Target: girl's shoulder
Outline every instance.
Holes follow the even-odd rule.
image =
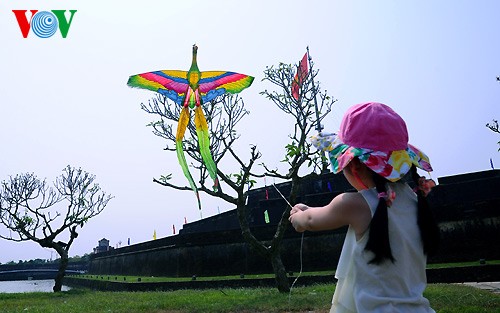
[[[372,214],[370,207],[367,201],[361,192],[348,192],[340,195],[336,197],[339,201],[338,205],[341,205],[343,208],[342,212],[345,214],[348,220],[348,223],[354,230],[358,239],[361,237],[368,228],[371,222]]]
[[[364,197],[361,192],[347,192],[340,194],[334,198],[338,201],[337,203],[342,206],[354,209],[367,205],[366,201]]]

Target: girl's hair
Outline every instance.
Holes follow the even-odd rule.
[[[368,264],[379,264],[386,260],[395,261],[391,251],[389,239],[387,204],[385,198],[380,198],[378,205],[370,223],[369,236],[368,241],[364,249],[372,252],[376,255]],[[413,180],[416,185],[418,203],[417,218],[417,222],[420,232],[423,245],[423,252],[428,255],[432,255],[436,252],[439,242],[439,229],[433,215],[428,202],[423,191],[418,188],[420,176],[418,174],[415,166],[411,167],[411,175]],[[373,173],[374,182],[378,193],[387,193],[386,186],[388,181],[380,175]]]
[[[380,198],[378,205],[370,223],[368,242],[365,247],[365,250],[372,251],[375,255],[373,259],[368,263],[373,264],[378,264],[387,259],[394,263],[395,260],[391,251],[389,239],[387,203],[384,198]],[[381,176],[373,172],[373,179],[376,187],[377,193],[387,193],[386,186],[387,180]]]
[[[434,255],[437,251],[439,244],[440,235],[440,231],[424,192],[424,191],[419,188],[419,184],[420,176],[418,175],[416,167],[412,165],[411,172],[412,178],[416,186],[416,192],[418,199],[418,205],[417,222],[419,227],[422,240],[424,253],[428,255]]]

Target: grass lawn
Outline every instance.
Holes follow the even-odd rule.
[[[141,282],[181,282],[190,281],[192,277],[159,277],[137,276],[129,276],[105,275],[85,274],[83,275],[68,275],[68,277],[79,278],[83,279],[104,280],[132,283]],[[427,268],[431,269],[442,268],[452,268],[470,266],[481,266],[477,261],[476,262],[444,263],[428,264]],[[196,281],[226,280],[241,279],[240,275],[234,275],[232,276],[196,277]],[[334,275],[334,270],[330,271],[304,272],[301,276],[328,275]],[[258,275],[245,275],[244,278],[273,278],[275,274],[260,274]],[[500,260],[488,260],[486,264],[500,264]],[[294,274],[298,276],[298,273]]]
[[[295,287],[290,294],[281,294],[274,288],[267,288],[204,290],[181,290],[169,292],[101,292],[79,289],[58,293],[50,293],[0,294],[0,312],[4,313],[17,312],[57,313],[62,312],[74,313],[87,312],[121,312],[125,313],[146,312],[162,313],[173,312],[315,312],[328,312],[335,285],[331,284],[303,287]],[[463,313],[500,312],[500,295],[495,294],[464,285],[440,284],[430,284],[425,293],[436,312],[445,313]]]

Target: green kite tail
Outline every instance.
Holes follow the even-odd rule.
[[[202,157],[208,172],[214,183],[213,189],[216,193],[218,190],[219,184],[217,176],[217,168],[210,151],[210,144],[208,130],[208,126],[201,106],[197,106],[195,109],[195,123],[198,139],[200,151]]]
[[[187,179],[191,187],[191,188],[195,193],[197,198],[199,210],[201,210],[201,203],[198,190],[189,170],[188,167],[184,153],[182,141],[176,141],[176,151],[178,160],[184,174],[184,175]]]
[[[201,211],[201,203],[198,190],[190,172],[187,163],[184,153],[182,141],[189,122],[190,117],[189,108],[185,106],[181,111],[179,119],[177,131],[176,136],[176,151],[178,160],[183,172],[189,183],[192,190],[196,193],[199,209]]]

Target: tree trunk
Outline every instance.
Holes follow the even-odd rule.
[[[272,265],[275,276],[276,284],[279,292],[282,293],[288,293],[290,290],[290,286],[286,271],[281,258],[281,255],[277,249],[275,252],[270,255]]]
[[[54,293],[55,292],[59,292],[63,289],[62,288],[63,279],[65,275],[65,271],[67,267],[69,258],[68,257],[68,253],[65,249],[61,249],[63,251],[58,251],[60,255],[60,261],[59,268],[57,274],[55,278],[55,284],[53,288]]]
[[[264,257],[271,262],[274,274],[275,274],[275,279],[278,290],[283,293],[290,291],[290,287],[285,268],[281,259],[281,255],[279,251],[279,247],[282,235],[272,241],[272,245],[277,245],[277,247],[267,247],[255,238],[250,229],[246,214],[247,214],[242,192],[239,196],[238,201],[237,211],[240,225],[244,239],[250,246],[252,248]]]

